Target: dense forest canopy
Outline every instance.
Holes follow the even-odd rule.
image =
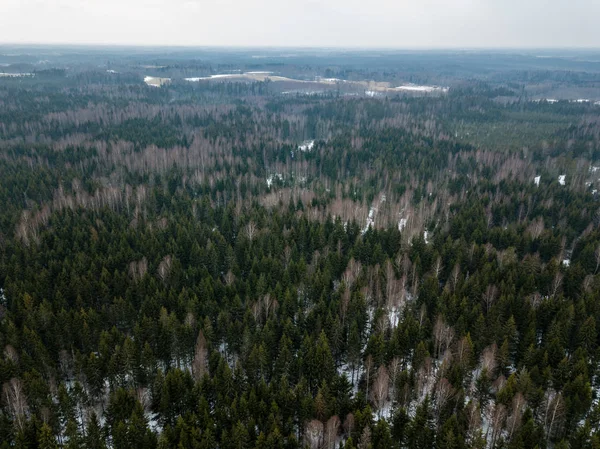
[[[0,80],[0,448],[219,448],[600,449],[600,93],[599,67],[576,59],[531,62],[525,57],[456,55],[315,55],[301,53],[287,61],[267,53],[263,64],[241,52],[160,55],[96,50],[85,54],[64,50],[51,66],[37,66],[32,56],[7,57],[8,74]],[[236,71],[276,71],[282,78],[188,80],[184,78]],[[394,91],[379,82],[447,84],[448,90]],[[589,98],[568,97],[569,92],[592,92]],[[540,98],[549,89],[565,96]]]

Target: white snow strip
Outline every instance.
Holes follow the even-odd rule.
[[[566,175],[560,175],[558,178],[558,180],[559,184],[564,186],[565,185]]]
[[[534,179],[534,184],[537,186],[541,185],[540,184],[541,176],[536,176]]]
[[[365,234],[368,230],[370,226],[373,227],[374,225],[375,208],[371,207],[366,222],[366,224],[362,231],[362,234]]]
[[[398,230],[401,231],[406,227],[408,218],[401,218],[398,225]]]
[[[448,92],[449,88],[448,87],[432,86],[421,85],[409,84],[404,84],[406,85],[399,86],[395,88],[397,90],[413,92]]]
[[[171,81],[171,79],[169,78],[165,78],[157,77],[145,76],[144,81],[148,86],[159,87]]]
[[[32,77],[35,75],[32,73],[12,73],[0,72],[0,77],[6,77],[10,78],[21,77]]]

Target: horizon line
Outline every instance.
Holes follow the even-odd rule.
[[[563,51],[567,50],[600,51],[600,46],[476,46],[472,47],[464,46],[354,46],[312,46],[290,45],[250,45],[192,44],[151,44],[129,43],[106,43],[86,42],[82,43],[66,42],[24,42],[0,41],[0,46],[33,47],[55,47],[96,48],[100,47],[117,48],[167,49],[208,49],[231,50],[339,50],[347,50],[354,51],[367,50],[390,51],[495,51],[507,50],[514,51]]]

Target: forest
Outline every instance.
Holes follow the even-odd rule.
[[[594,101],[532,99],[540,80],[574,88],[600,88],[597,72],[540,69],[523,74],[520,67],[481,77],[452,73],[445,94],[354,94],[339,87],[323,92],[282,92],[276,81],[188,82],[172,74],[212,69],[223,62],[166,61],[172,81],[158,87],[143,81],[142,56],[116,58],[115,70],[89,66],[94,54],[80,57],[78,69],[66,68],[72,61],[22,77],[0,77],[0,448],[183,449],[600,449],[600,104]],[[305,55],[302,66],[281,66],[282,71],[356,77],[369,74],[361,63],[338,60],[328,71]],[[369,73],[375,78],[397,77],[386,64]],[[413,63],[432,71],[427,58]]]

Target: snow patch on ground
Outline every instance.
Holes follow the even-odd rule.
[[[377,97],[382,95],[381,92],[374,91],[370,90],[366,90],[368,91],[365,91],[365,95],[369,97]]]
[[[370,208],[366,223],[366,224],[363,230],[362,229],[362,234],[365,234],[368,230],[370,226],[374,226],[374,222],[375,208],[373,207]]]
[[[541,176],[536,176],[534,179],[534,184],[539,187],[541,178]]]
[[[117,74],[118,72],[114,70],[110,69],[106,70],[107,73],[112,74]]]
[[[566,175],[560,175],[558,178],[558,180],[559,184],[564,186],[565,185]]]
[[[266,180],[267,186],[270,188],[275,180],[279,179],[277,180],[283,181],[284,179],[282,174],[276,173],[268,176]]]
[[[359,381],[362,374],[361,364],[359,362],[354,370],[354,380],[352,375],[353,371],[349,364],[346,362],[342,364],[337,368],[339,376],[346,376],[348,380],[352,383],[352,391],[355,396],[358,392]]]
[[[406,227],[408,219],[406,218],[401,218],[398,225],[398,230],[401,231]]]
[[[564,259],[563,258],[562,263],[565,267],[569,267],[571,262],[570,259]]]
[[[426,231],[425,230],[423,235],[425,243],[427,244],[429,243],[428,236],[429,238],[429,233],[430,232]]]
[[[315,141],[313,140],[307,140],[298,146],[298,150],[302,152],[310,152],[314,147]]]

